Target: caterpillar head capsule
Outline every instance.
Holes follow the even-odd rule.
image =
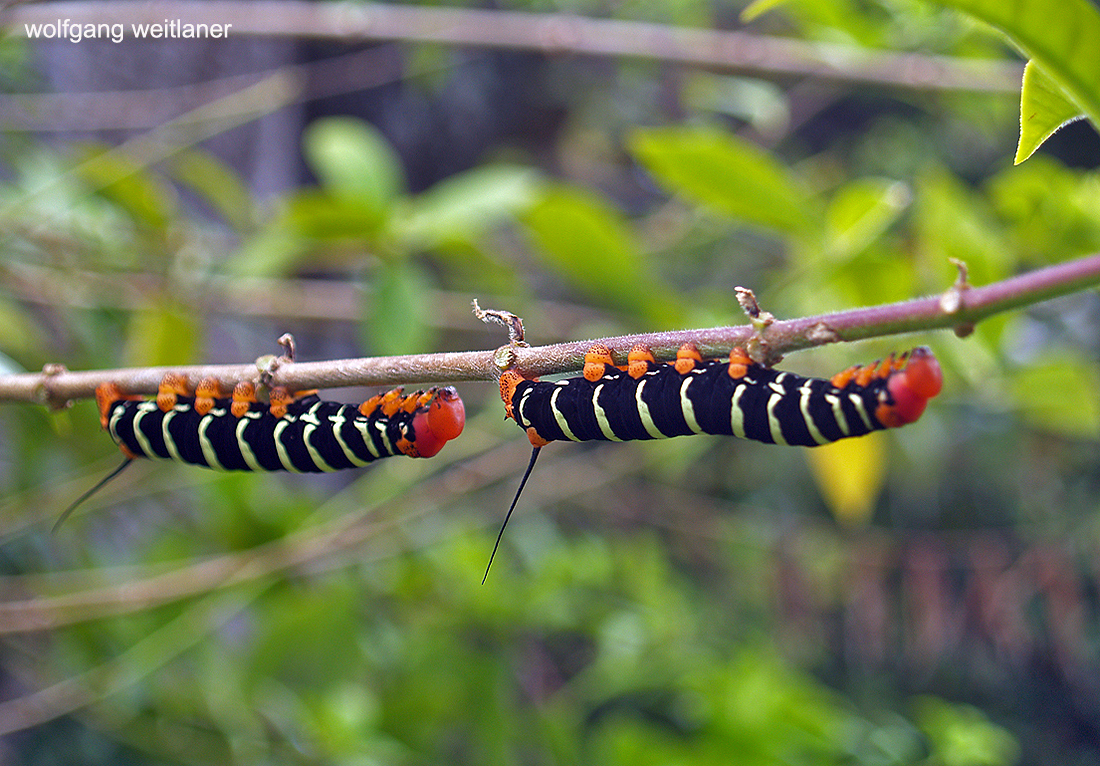
[[[431,399],[427,405],[417,410],[412,418],[412,431],[415,436],[413,441],[408,443],[408,451],[403,450],[405,454],[414,457],[432,457],[442,449],[446,442],[459,436],[464,428],[465,419],[464,404],[453,386],[434,390]]]
[[[886,388],[893,400],[893,404],[880,404],[875,414],[882,424],[890,428],[899,427],[914,422],[920,418],[929,400],[939,394],[942,388],[942,371],[932,352],[927,347],[918,347],[912,351],[904,361],[904,366],[892,372],[886,384]]]

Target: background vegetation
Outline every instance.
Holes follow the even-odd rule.
[[[810,452],[709,437],[623,445],[555,445],[545,450],[485,586],[479,583],[499,523],[528,457],[527,441],[502,415],[492,384],[462,384],[470,420],[464,436],[431,461],[396,460],[335,476],[226,475],[160,463],[131,469],[51,537],[56,514],[119,459],[88,401],[59,412],[13,404],[0,409],[0,722],[3,763],[632,764],[933,764],[1094,763],[1100,756],[1097,533],[1100,490],[1100,304],[1094,291],[984,322],[965,340],[947,333],[823,348],[783,363],[805,374],[826,374],[910,344],[931,344],[947,371],[946,389],[916,426]],[[505,338],[469,315],[470,298],[523,315],[531,343],[744,321],[732,288],[747,285],[776,316],[791,317],[939,293],[956,278],[950,257],[967,261],[975,284],[1100,250],[1099,143],[1087,123],[1073,124],[1016,167],[1022,61],[992,28],[933,3],[903,1],[758,3],[745,31],[819,45],[831,71],[808,73],[766,56],[751,67],[691,66],[655,51],[650,58],[567,55],[591,18],[721,30],[739,26],[740,3],[516,2],[498,9],[557,13],[562,51],[457,47],[409,38],[385,44],[241,37],[205,45],[27,41],[16,26],[3,42],[0,341],[4,371],[246,361],[275,350],[275,337],[293,331],[302,359],[498,347]],[[1067,41],[1091,5],[1020,3],[1043,16],[1044,37],[1016,42],[1060,62],[1076,54]],[[863,57],[885,49],[941,56],[942,75],[930,84],[891,63],[874,78]],[[334,391],[328,397],[358,402],[366,391]]]

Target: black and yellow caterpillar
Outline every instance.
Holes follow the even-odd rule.
[[[505,520],[505,525],[538,457],[540,448],[553,441],[626,440],[665,438],[702,433],[734,436],[766,443],[813,447],[882,429],[899,427],[916,421],[942,386],[942,372],[931,350],[923,347],[864,366],[849,368],[828,380],[802,377],[754,363],[742,348],[734,348],[727,359],[704,359],[693,344],[682,345],[674,363],[657,363],[649,348],[639,345],[631,349],[626,367],[616,367],[608,347],[596,344],[587,351],[582,375],[554,382],[527,379],[515,370],[507,370],[500,377],[500,391],[507,415],[526,431],[533,448],[530,462]]]
[[[324,401],[313,391],[291,393],[281,386],[271,389],[268,404],[258,401],[253,383],[240,381],[228,397],[215,379],[203,379],[192,392],[183,376],[171,372],[162,379],[155,400],[124,393],[116,383],[103,383],[95,391],[102,427],[109,432],[127,460],[68,507],[54,525],[54,530],[84,501],[138,458],[170,460],[221,470],[323,472],[359,467],[388,456],[431,457],[462,432],[465,421],[464,405],[454,387],[434,388],[405,395],[400,387],[372,397],[358,406]]]
[[[703,360],[694,345],[680,347],[675,363],[658,364],[648,348],[638,345],[631,350],[626,368],[615,367],[609,349],[595,345],[586,354],[583,375],[556,382],[528,380],[512,369],[503,373],[500,382],[507,415],[525,430],[536,449],[552,441],[625,440],[665,438],[700,433],[727,435],[768,443],[815,446],[913,422],[920,417],[928,400],[939,392],[943,376],[931,351],[924,347],[867,366],[850,368],[828,380],[804,377],[755,364],[740,347],[733,350],[728,360]]]
[[[215,379],[202,380],[192,393],[183,377],[170,373],[164,377],[155,401],[124,394],[114,382],[100,385],[95,391],[102,424],[128,458],[151,458],[177,461],[221,470],[325,472],[364,466],[378,459],[395,455],[430,458],[461,433],[465,420],[463,403],[454,388],[434,388],[405,395],[400,387],[375,396],[358,406],[324,401],[313,390],[292,394],[280,386],[271,390],[268,404],[258,402],[252,383],[239,382],[230,397],[224,395]]]

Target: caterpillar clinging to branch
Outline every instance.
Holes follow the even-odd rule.
[[[169,373],[162,382],[156,401],[124,395],[114,383],[102,384],[96,391],[102,424],[129,459],[143,457],[172,460],[224,470],[323,472],[363,466],[377,459],[402,454],[412,457],[431,457],[438,453],[446,442],[460,435],[464,424],[464,407],[454,388],[435,388],[406,395],[400,387],[373,397],[359,406],[322,401],[313,390],[292,395],[280,386],[271,390],[269,405],[257,401],[252,383],[238,383],[230,399],[222,394],[215,379],[203,380],[191,394],[182,378]]]
[[[267,405],[257,400],[253,383],[239,382],[230,397],[224,395],[215,379],[202,380],[192,393],[183,377],[170,373],[163,378],[155,401],[125,394],[116,383],[101,384],[95,391],[102,424],[127,458],[121,466],[65,510],[55,528],[83,501],[137,458],[167,459],[223,470],[321,472],[364,466],[377,459],[401,454],[411,457],[432,457],[461,433],[465,422],[464,405],[455,388],[434,388],[405,395],[400,387],[375,396],[358,406],[321,400],[313,390],[292,394],[282,387],[272,388]]]
[[[755,364],[741,348],[734,348],[727,360],[703,360],[695,345],[685,344],[679,349],[675,363],[658,364],[647,346],[632,347],[625,369],[614,366],[609,348],[596,344],[586,353],[583,375],[555,382],[529,380],[513,369],[503,372],[499,384],[507,416],[524,428],[533,447],[532,457],[501,529],[501,535],[542,448],[551,441],[626,440],[663,438],[700,433],[734,436],[766,443],[815,446],[915,422],[942,386],[942,373],[932,351],[923,347],[884,361],[845,370],[829,380],[804,377]]]

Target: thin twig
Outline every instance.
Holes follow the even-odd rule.
[[[80,709],[125,689],[174,659],[239,613],[274,583],[269,579],[254,582],[228,593],[214,592],[184,610],[181,614],[142,638],[122,653],[88,670],[21,697],[0,702],[0,736],[33,727]]]
[[[704,356],[717,357],[760,336],[766,341],[770,359],[801,349],[832,343],[948,328],[965,328],[993,315],[1100,285],[1100,253],[960,292],[956,311],[946,312],[940,296],[770,323],[761,334],[751,325],[618,336],[598,339],[612,350],[618,363],[624,363],[627,351],[635,344],[648,345],[658,360],[671,360],[682,343],[693,342]],[[467,351],[282,364],[272,375],[272,383],[293,390],[337,387],[495,380],[499,374],[492,351]],[[43,372],[0,377],[0,401],[41,403],[60,407],[70,400],[91,397],[99,383],[114,381],[131,393],[153,394],[166,371],[185,373],[193,381],[212,376],[228,388],[240,380],[259,380],[259,371],[254,364],[135,368],[71,372],[55,364]],[[528,375],[545,375],[580,370],[585,353],[594,341],[578,341],[539,347],[510,346],[516,368]]]
[[[389,488],[385,495],[365,506],[355,500],[353,509],[333,516],[349,502],[347,494],[338,495],[315,510],[299,528],[283,537],[245,550],[193,561],[177,567],[167,564],[125,567],[112,574],[112,570],[76,570],[6,576],[0,576],[0,595],[17,594],[0,601],[0,635],[45,631],[105,617],[147,610],[221,589],[227,589],[272,576],[288,577],[306,570],[309,574],[387,559],[405,550],[387,545],[376,550],[366,548],[373,540],[390,539],[404,526],[437,513],[457,480],[470,492],[480,491],[511,474],[515,467],[509,457],[517,447],[513,441],[482,453],[472,445],[464,454],[452,455],[449,462],[431,466],[429,473]],[[546,458],[556,467],[546,473],[551,476],[592,470],[592,457],[557,453]],[[588,493],[621,474],[611,469],[558,489],[557,498],[574,496],[570,493]],[[380,513],[399,499],[400,513],[391,517]],[[418,536],[416,545],[429,546],[432,540]]]
[[[153,129],[168,122],[181,121],[194,125],[213,119],[224,121],[228,114],[227,109],[213,115],[204,109],[204,105],[228,100],[232,103],[239,93],[247,93],[263,83],[282,82],[284,89],[273,93],[270,109],[257,108],[257,103],[241,100],[238,105],[246,123],[289,105],[368,89],[434,71],[442,67],[417,67],[411,71],[391,46],[374,48],[306,64],[290,64],[260,72],[228,76],[182,86],[114,91],[0,94],[0,114],[6,129],[54,132]]]
[[[527,345],[524,340],[525,331],[522,318],[509,311],[490,309],[482,309],[476,297],[472,302],[472,309],[475,317],[488,324],[497,324],[505,327],[508,332],[509,341],[510,345]]]
[[[389,40],[538,51],[550,54],[638,58],[665,61],[722,71],[770,75],[790,75],[927,90],[1018,92],[1023,65],[1013,62],[898,53],[729,31],[679,27],[645,22],[587,18],[572,15],[347,2],[316,3],[299,0],[266,0],[262,2],[210,0],[138,3],[98,2],[46,2],[14,8],[3,19],[14,34],[26,35],[24,24],[56,23],[61,18],[77,23],[163,23],[165,19],[179,19],[186,23],[231,24],[230,37],[251,36],[361,40]]]
[[[23,302],[55,307],[138,311],[156,309],[168,293],[177,304],[194,309],[207,316],[257,317],[312,321],[359,322],[371,300],[364,296],[363,283],[350,276],[343,278],[292,277],[288,278],[205,275],[196,282],[153,273],[117,271],[103,272],[56,268],[15,261],[0,265],[0,287]],[[469,328],[470,294],[425,288],[423,301],[434,308],[423,320],[430,326],[449,330]],[[596,320],[598,312],[589,305],[549,299],[527,301],[528,310],[546,319],[560,338],[572,335],[571,327]],[[499,303],[505,299],[495,295],[488,300]]]

